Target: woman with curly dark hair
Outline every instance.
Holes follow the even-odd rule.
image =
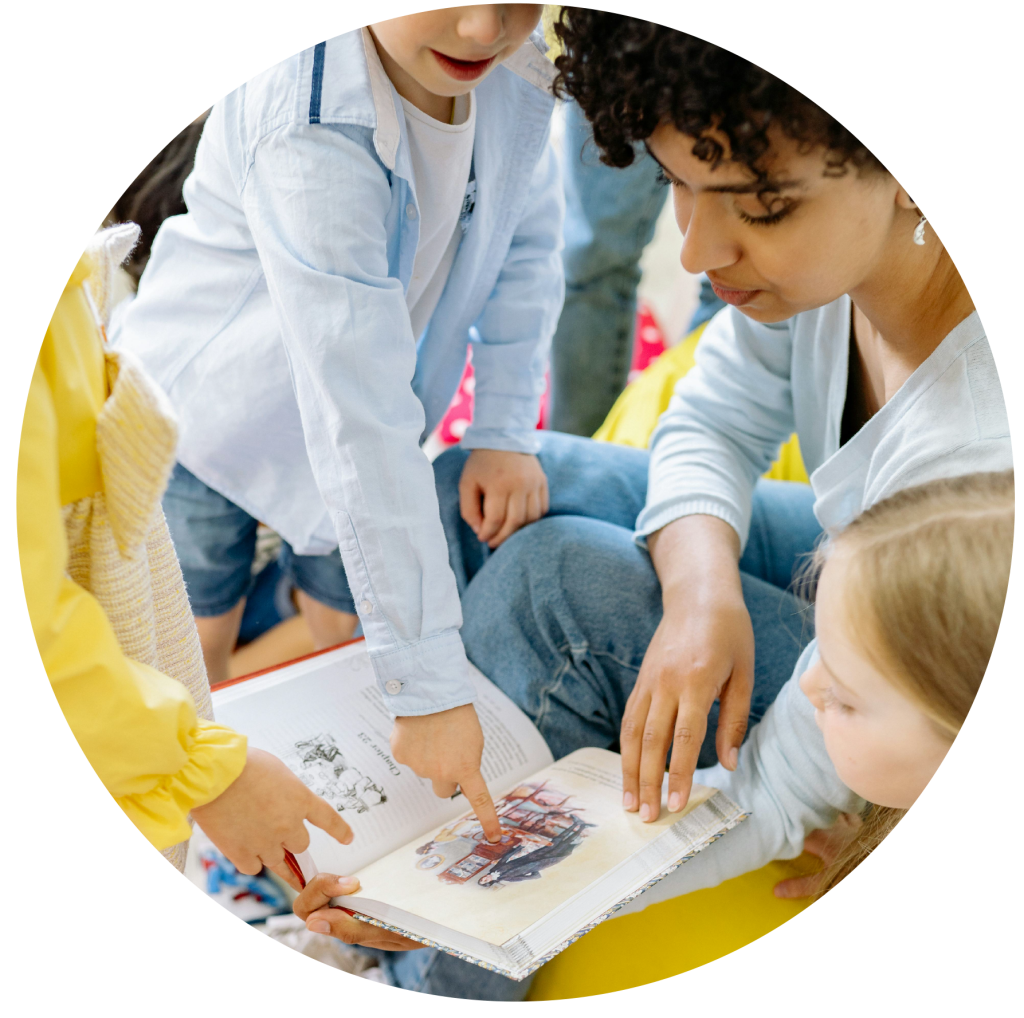
[[[465,528],[455,547],[468,576],[479,569],[465,593],[463,636],[471,659],[533,717],[558,757],[582,745],[622,746],[625,807],[649,822],[659,816],[667,755],[671,752],[667,804],[673,813],[685,805],[697,764],[734,768],[749,723],[759,720],[791,673],[801,650],[801,603],[785,590],[823,528],[837,533],[858,513],[898,490],[938,477],[1007,469],[1012,463],[1003,397],[982,325],[953,262],[909,193],[855,136],[804,95],[760,67],[702,39],[645,21],[582,8],[565,8],[556,29],[563,46],[557,86],[581,106],[606,163],[626,167],[643,147],[661,164],[684,240],[680,261],[690,273],[705,272],[727,307],[710,322],[697,349],[697,366],[679,382],[646,452],[548,434],[540,457],[552,491],[550,516],[515,534],[487,564]],[[812,486],[758,480],[795,430]],[[798,822],[775,847],[782,856],[799,854],[804,833]],[[824,753],[812,719],[800,718],[806,754]],[[824,815],[810,810],[799,821],[819,827]]]

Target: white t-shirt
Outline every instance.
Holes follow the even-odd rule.
[[[414,336],[420,337],[436,307],[456,254],[461,236],[459,221],[470,173],[475,132],[476,105],[471,92],[455,99],[455,124],[447,124],[430,117],[403,98],[401,102],[404,109],[416,197],[420,216],[420,233],[411,276],[406,295]]]

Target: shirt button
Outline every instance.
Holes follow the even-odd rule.
[[[398,680],[388,680],[385,684],[385,689],[388,694],[392,695],[396,695],[402,690],[402,683]]]
[[[416,219],[417,215],[417,211],[415,205],[410,202],[406,207],[406,211],[407,217],[411,220]]]
[[[367,615],[371,614],[373,611],[373,604],[369,599],[364,599],[360,604],[360,610],[362,614]]]

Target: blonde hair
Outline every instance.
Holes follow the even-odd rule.
[[[1008,586],[1014,523],[1014,484],[1012,471],[940,479],[901,491],[866,510],[815,557],[819,569],[826,557],[841,553],[848,569],[841,598],[862,646],[885,676],[929,718],[940,734],[952,742],[966,718],[979,687],[993,649]],[[825,873],[821,894],[851,872],[895,826],[905,810],[874,806],[869,813],[856,841]]]

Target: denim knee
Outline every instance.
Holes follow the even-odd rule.
[[[283,542],[279,561],[282,569],[292,580],[294,586],[315,600],[335,610],[349,614],[356,614],[354,599],[351,593],[338,548],[326,555],[297,555],[287,543]]]
[[[201,618],[226,613],[248,594],[252,582],[251,569],[255,551],[257,522],[254,518],[221,494],[208,486],[179,463],[175,465],[163,501],[163,509],[182,572],[193,613]]]

